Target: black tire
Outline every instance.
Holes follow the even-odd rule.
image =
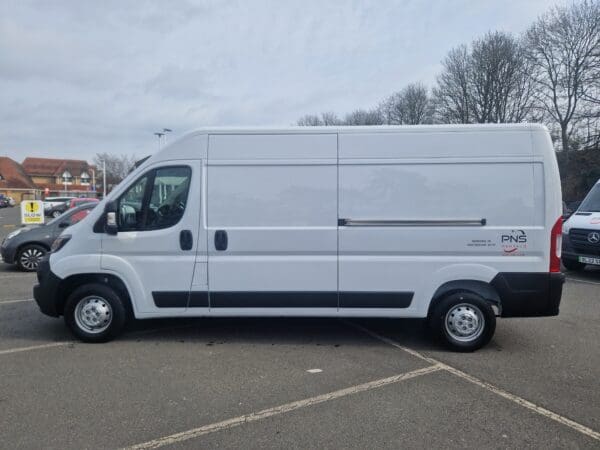
[[[66,324],[76,337],[85,342],[95,343],[106,342],[118,336],[126,323],[127,315],[125,307],[122,301],[116,292],[108,286],[96,283],[91,283],[79,287],[70,294],[65,304],[64,311],[64,319]],[[85,319],[77,319],[76,314],[87,307],[87,311],[92,315],[96,312],[89,309],[97,306],[103,312],[102,316],[98,315],[100,322],[97,329],[93,330],[85,327]],[[78,317],[88,317],[83,310]],[[106,318],[110,318],[108,322],[102,320]],[[78,309],[80,302],[83,306]],[[109,311],[108,315],[105,311]]]
[[[17,253],[15,262],[18,269],[24,271],[29,272],[33,272],[37,270],[40,261],[46,254],[48,250],[42,246],[35,244],[30,244],[22,247]]]
[[[573,271],[579,271],[584,269],[585,268],[585,264],[579,262],[571,259],[563,259],[562,262],[563,266],[568,270]]]
[[[474,351],[486,345],[491,339],[495,331],[496,323],[496,317],[490,303],[480,296],[474,293],[465,291],[450,294],[438,302],[433,309],[430,318],[430,325],[435,334],[451,349],[455,351],[466,352]],[[462,314],[454,320],[454,314]],[[468,333],[464,336],[457,336],[461,333]],[[481,318],[483,323],[479,325]],[[472,332],[472,336],[467,335]]]

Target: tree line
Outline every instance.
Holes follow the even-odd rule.
[[[555,6],[542,15],[521,36],[499,31],[491,31],[467,45],[461,45],[450,50],[441,63],[442,67],[431,89],[421,83],[413,83],[392,94],[370,109],[358,108],[341,118],[332,112],[306,115],[297,121],[300,126],[455,124],[541,122],[549,128],[559,155],[564,197],[575,200],[582,197],[590,185],[581,183],[580,158],[593,163],[586,173],[586,180],[600,179],[600,152],[589,152],[600,149],[600,0],[584,0],[567,6]]]

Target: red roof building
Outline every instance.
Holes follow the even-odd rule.
[[[0,193],[13,198],[18,202],[24,199],[31,199],[35,198],[35,191],[36,187],[32,180],[25,172],[20,164],[8,157],[0,157]]]
[[[73,192],[78,194],[91,191],[93,182],[95,168],[83,160],[72,160],[45,158],[26,157],[22,164],[23,169],[27,175],[29,175],[36,186],[44,192],[47,188],[50,192],[57,193]]]

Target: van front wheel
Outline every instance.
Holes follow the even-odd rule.
[[[121,300],[115,291],[106,285],[91,283],[79,287],[73,291],[66,301],[64,312],[64,318],[67,325],[78,338],[85,342],[106,342],[117,336],[122,330],[126,320],[126,311]]]
[[[476,350],[486,345],[491,339],[495,331],[496,319],[494,312],[490,304],[479,295],[469,292],[458,292],[443,298],[435,307],[430,318],[430,323],[433,329],[449,348],[458,351],[467,352]]]

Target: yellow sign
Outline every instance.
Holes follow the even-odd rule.
[[[38,200],[29,200],[21,202],[21,223],[25,225],[40,224],[44,224],[44,209],[43,202]]]

